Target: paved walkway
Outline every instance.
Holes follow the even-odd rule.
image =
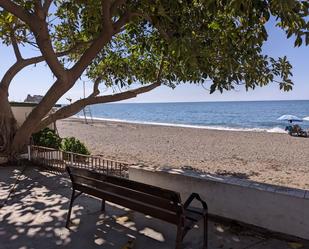
[[[100,212],[100,201],[91,197],[83,195],[77,199],[73,211],[73,224],[69,230],[64,227],[70,194],[71,194],[70,183],[66,177],[29,167],[21,175],[22,168],[10,167],[0,167],[0,202],[5,204],[0,210],[0,249],[48,249],[57,248],[92,249],[96,248],[115,249],[133,248],[138,249],[163,249],[174,248],[175,232],[174,226],[152,218],[112,204],[107,205],[107,211],[105,215]],[[282,241],[233,226],[228,226],[216,223],[210,222],[209,240],[209,249],[309,249],[308,242],[297,243]],[[196,228],[185,237],[184,248],[196,249],[201,248],[201,229]],[[20,180],[7,200],[9,189],[13,187],[18,175]]]

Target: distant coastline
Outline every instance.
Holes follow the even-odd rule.
[[[297,101],[309,101],[309,99],[301,99],[291,100],[287,100],[281,99],[283,100],[229,100],[211,101],[213,100],[207,101],[181,101],[163,102],[123,102],[119,101],[121,102],[106,103],[105,105],[124,104],[165,104],[182,103],[222,103],[237,102],[235,103],[242,102],[281,102],[292,101],[290,102]]]
[[[184,101],[158,102],[131,102],[123,101],[108,103],[103,104],[105,105],[109,105],[128,104],[160,104],[187,103],[223,103],[236,102],[234,103],[243,102],[285,102],[304,101],[309,101],[309,99],[303,99],[287,100],[281,99],[283,100],[229,100],[211,101],[213,100],[207,101]],[[67,103],[59,103],[59,105],[63,106],[68,105]]]

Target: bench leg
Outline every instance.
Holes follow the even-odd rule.
[[[101,207],[101,211],[104,212],[105,212],[105,200],[102,200]]]
[[[203,237],[204,237],[203,245],[203,249],[207,249],[208,247],[208,217],[207,217],[208,215],[206,214],[203,219],[204,225],[204,233]]]
[[[66,224],[66,228],[69,228],[70,219],[72,208],[73,203],[75,199],[75,190],[73,189],[70,202],[69,209],[67,216]]]
[[[177,230],[176,242],[175,249],[181,249],[182,247],[183,233],[183,229],[182,227],[178,227]]]

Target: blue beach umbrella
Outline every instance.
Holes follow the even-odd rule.
[[[277,120],[284,121],[289,121],[290,123],[295,122],[301,122],[304,120],[296,116],[292,115],[282,115],[282,116],[277,119]]]

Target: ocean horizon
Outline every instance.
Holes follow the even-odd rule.
[[[288,123],[276,119],[285,114],[291,114],[302,118],[309,115],[309,100],[273,100],[271,101],[231,101],[209,102],[182,102],[148,103],[117,103],[99,104],[90,106],[91,113],[94,120],[104,120],[144,124],[171,126],[206,129],[225,130],[266,132],[285,133],[284,129]],[[299,123],[302,128],[309,129],[309,121]],[[74,117],[83,118],[83,112],[81,112]]]

